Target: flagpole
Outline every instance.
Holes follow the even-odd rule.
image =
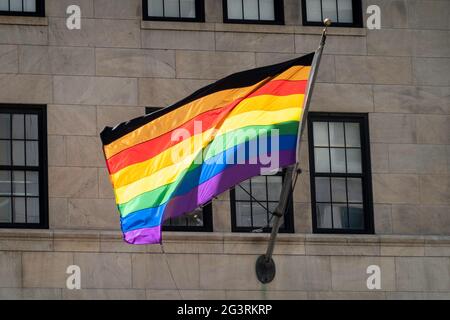
[[[289,201],[289,197],[293,190],[294,184],[300,171],[298,167],[298,158],[296,164],[288,167],[286,170],[280,197],[280,200],[278,205],[273,213],[274,220],[266,254],[260,256],[256,262],[256,273],[259,281],[263,283],[269,283],[274,279],[276,271],[275,263],[272,257],[279,229]],[[331,24],[331,19],[325,19],[324,22],[325,27],[322,32],[321,40],[313,59],[310,79],[306,93],[303,114],[303,121],[301,121],[298,134],[297,151],[297,158],[298,156],[300,147],[300,138],[304,129],[304,122],[306,121],[312,92],[317,74],[317,70],[319,66],[324,46],[326,41],[327,29]]]

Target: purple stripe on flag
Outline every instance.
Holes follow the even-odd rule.
[[[140,245],[145,244],[156,244],[161,243],[161,226],[155,226],[155,227],[139,229],[131,231],[124,233],[124,239],[127,243],[132,244]]]

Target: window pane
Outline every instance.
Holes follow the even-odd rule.
[[[352,2],[352,0],[338,0],[338,16],[339,22],[344,23],[352,23],[353,21]]]
[[[321,6],[320,1],[316,0],[306,0],[306,6],[307,20],[311,22],[320,22],[322,21],[321,14]]]
[[[315,180],[315,187],[316,201],[319,202],[330,202],[330,178],[324,177],[316,177]]]
[[[333,203],[336,202],[342,202],[346,203],[347,202],[346,189],[346,185],[345,178],[332,178],[331,182],[332,186],[332,199]]]
[[[337,21],[337,15],[336,4],[336,0],[322,0],[322,3],[323,19],[329,18],[333,21]]]
[[[7,196],[11,194],[11,172],[9,171],[0,171],[0,196]]]
[[[361,205],[355,205],[353,204],[349,206],[349,228],[354,229],[364,229],[364,213],[363,206]]]
[[[335,173],[344,173],[346,172],[345,161],[345,149],[331,148],[331,171]]]
[[[0,223],[10,223],[11,221],[12,214],[11,213],[11,198],[5,197],[0,197]]]
[[[330,172],[329,150],[328,148],[315,148],[314,154],[315,160],[315,171],[318,172]]]
[[[12,124],[13,128],[12,133],[12,138],[15,139],[24,139],[24,115],[17,114],[13,114],[12,117]]]
[[[245,0],[243,1],[244,5],[244,19],[247,20],[258,20],[258,0]]]
[[[26,141],[26,165],[29,166],[38,166],[39,162],[39,157],[38,142],[36,141]]]
[[[13,165],[20,166],[24,166],[25,164],[25,146],[24,141],[13,141]]]
[[[333,204],[333,227],[339,229],[344,228],[348,228],[348,215],[347,206],[345,205],[339,205]]]
[[[0,141],[0,165],[10,165],[11,163],[11,145],[10,141]]]
[[[197,209],[190,213],[181,217],[176,218],[174,219],[184,218],[185,224],[185,225],[190,226],[196,226],[200,227],[203,226],[203,212],[201,208],[197,208]]]
[[[8,114],[0,114],[0,139],[10,139],[10,115]]]
[[[10,0],[10,10],[13,11],[22,11],[22,0]]]
[[[345,123],[346,147],[360,147],[360,127],[359,123]]]
[[[246,227],[250,227],[251,225],[251,212],[250,203],[244,202],[236,202],[236,220],[237,226]]]
[[[21,197],[19,198],[13,198],[14,218],[14,222],[17,223],[25,223],[26,221],[26,217],[25,219],[26,213],[25,202],[25,198]]]
[[[313,124],[314,146],[320,146],[324,147],[329,146],[328,135],[328,123],[326,122],[314,122]]]
[[[242,13],[242,0],[228,0],[227,2],[227,6],[228,18],[231,19],[241,19],[243,18]]]
[[[266,187],[266,178],[263,176],[258,176],[251,179],[252,187],[252,195],[256,200],[265,202],[267,200]]]
[[[331,209],[331,204],[318,204],[316,205],[317,221],[317,227],[320,228],[332,228],[332,224],[331,215],[332,214]]]
[[[26,135],[26,139],[35,140],[39,139],[38,138],[38,119],[37,115],[26,115],[25,117]]]
[[[250,180],[248,180],[241,183],[235,187],[235,194],[236,200],[239,200],[250,201]]]
[[[27,12],[36,12],[36,0],[25,0],[23,1],[24,5],[24,11]]]
[[[8,11],[9,7],[8,2],[8,0],[0,0],[0,11]]]
[[[268,20],[272,21],[275,20],[274,5],[274,0],[260,0],[260,19],[263,20]]]
[[[348,178],[347,180],[348,194],[348,201],[351,202],[355,202],[362,203],[362,180],[358,178]]]
[[[181,9],[181,17],[190,18],[195,18],[195,0],[182,0],[180,1]]]
[[[26,190],[27,196],[39,196],[39,176],[38,172],[28,171],[26,173]]]
[[[268,200],[271,201],[279,201],[282,187],[282,177],[280,176],[267,176],[268,188]]]
[[[179,1],[177,0],[164,0],[164,16],[167,17],[179,17]]]
[[[351,173],[361,173],[362,171],[361,156],[361,150],[359,149],[347,149],[347,160],[348,172]]]
[[[32,223],[39,223],[39,199],[37,198],[27,198],[27,222]]]
[[[339,147],[343,147],[345,146],[344,139],[344,126],[342,122],[330,122],[329,125],[330,142],[330,146]]]
[[[148,16],[159,17],[163,17],[164,14],[163,9],[163,0],[149,0],[148,3]]]
[[[25,173],[22,171],[14,171],[13,174],[13,194],[17,196],[25,196]]]
[[[267,224],[267,212],[262,206],[257,203],[253,202],[252,207],[253,205],[253,226],[256,227],[265,227]]]

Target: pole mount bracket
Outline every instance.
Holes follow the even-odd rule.
[[[257,259],[255,267],[256,269],[256,274],[259,281],[264,284],[269,283],[274,279],[276,272],[276,268],[274,260],[271,258],[268,260],[265,255],[262,255]]]

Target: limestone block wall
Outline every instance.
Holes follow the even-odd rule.
[[[144,114],[145,107],[162,107],[177,101],[197,89],[232,72],[278,62],[315,50],[319,42],[321,27],[302,27],[299,0],[284,0],[286,25],[276,26],[223,24],[221,0],[206,0],[206,23],[186,23],[141,21],[141,0],[46,0],[46,18],[0,17],[0,103],[47,104],[49,213],[50,230],[0,230],[0,298],[265,298],[450,298],[450,0],[363,0],[363,8],[376,3],[381,9],[382,30],[331,28],[311,105],[311,111],[369,113],[375,235],[345,236],[312,235],[312,229],[307,144],[303,144],[301,154],[303,171],[294,194],[295,235],[282,235],[282,243],[277,248],[278,276],[272,284],[262,288],[254,274],[254,260],[264,251],[267,235],[231,234],[230,204],[228,192],[213,202],[214,233],[167,233],[166,258],[159,247],[130,247],[120,241],[119,223],[98,135],[104,127]],[[365,268],[371,264],[381,265],[383,273],[382,290],[369,291],[365,285]],[[82,291],[65,290],[66,269],[71,263],[82,267]],[[80,5],[82,12],[81,30],[67,30],[65,9],[71,4]]]

